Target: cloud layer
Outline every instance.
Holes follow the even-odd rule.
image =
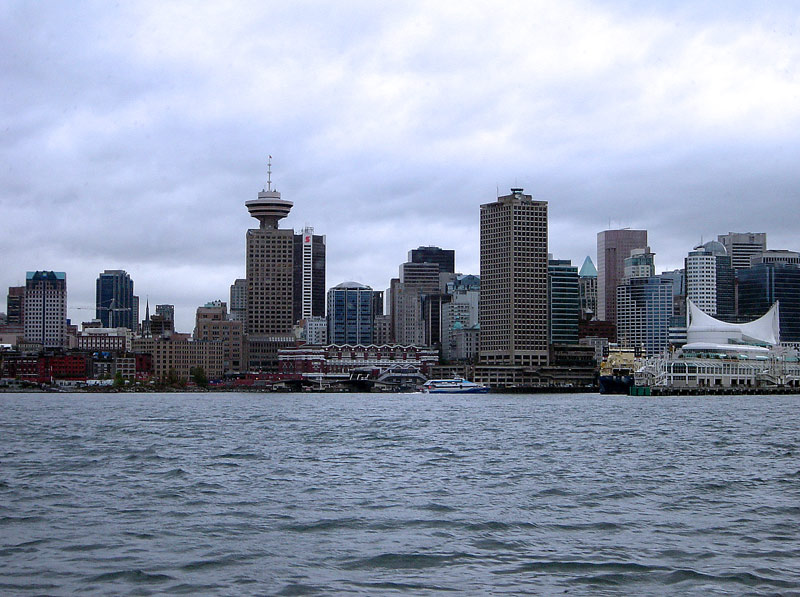
[[[455,249],[459,271],[478,273],[478,206],[515,185],[550,203],[550,252],[578,264],[596,252],[596,233],[609,227],[646,227],[659,269],[675,269],[695,243],[731,231],[765,231],[771,248],[800,249],[796,230],[800,153],[800,46],[796,42],[800,13],[793,3],[727,3],[724,15],[716,5],[678,2],[645,8],[626,2],[389,3],[237,3],[229,6],[192,3],[81,3],[37,5],[10,1],[0,6],[0,74],[5,92],[0,95],[0,255],[0,289],[23,282],[26,269],[66,270],[71,307],[94,305],[94,280],[102,269],[123,268],[131,274],[143,303],[175,303],[179,329],[190,331],[196,306],[227,295],[229,284],[244,273],[244,231],[255,224],[243,207],[265,184],[267,155],[273,155],[273,183],[295,206],[285,225],[299,228],[309,224],[328,239],[328,286],[351,278],[384,289],[411,247],[432,244]],[[88,310],[70,310],[74,320],[87,319]]]

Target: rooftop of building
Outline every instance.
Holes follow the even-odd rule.
[[[29,280],[51,279],[66,280],[66,272],[44,271],[28,271],[26,274],[26,279]]]
[[[352,281],[347,281],[339,284],[334,287],[334,289],[355,289],[372,290],[371,287],[358,282]]]
[[[583,278],[596,278],[598,274],[597,270],[590,256],[586,256],[586,257],[579,271],[579,276]]]

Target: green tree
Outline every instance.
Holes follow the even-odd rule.
[[[117,371],[114,376],[113,387],[116,388],[120,388],[124,386],[125,382],[125,381],[120,371]]]
[[[191,368],[190,373],[195,384],[200,387],[206,388],[208,385],[208,379],[205,371],[202,366],[198,366]]]

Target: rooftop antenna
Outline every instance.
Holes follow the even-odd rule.
[[[268,173],[267,190],[269,191],[273,190],[271,188],[271,161],[272,157],[273,156],[269,155],[268,166]]]

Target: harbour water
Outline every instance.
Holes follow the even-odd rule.
[[[800,396],[647,398],[588,395],[478,395],[474,396],[267,394],[0,394],[0,594],[11,595],[115,594],[294,595],[462,594],[687,595],[800,594]]]

